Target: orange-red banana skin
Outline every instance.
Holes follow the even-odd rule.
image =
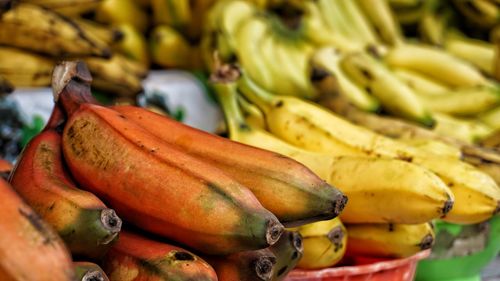
[[[68,281],[73,281],[75,277],[70,255],[63,242],[49,225],[44,222],[14,191],[5,180],[0,179],[0,196],[2,204],[0,215],[0,280],[31,281],[49,280]]]
[[[174,148],[138,126],[116,111],[97,105],[80,102],[79,96],[86,90],[90,95],[90,90],[82,82],[73,80],[68,83],[59,96],[60,101],[69,117],[63,133],[63,149],[64,157],[72,174],[81,185],[101,198],[118,212],[120,216],[144,229],[167,237],[205,253],[214,254],[225,254],[243,250],[263,248],[275,242],[281,234],[283,227],[274,215],[265,209],[250,191],[218,169],[181,151]]]
[[[264,207],[272,212],[286,225],[298,225],[326,219],[330,219],[338,215],[343,208],[346,200],[343,194],[328,184],[303,165],[287,157],[271,152],[236,142],[187,126],[174,120],[139,107],[129,106],[114,106],[112,108],[166,142],[205,160],[223,170],[235,179],[251,189]]]
[[[104,270],[108,274],[110,281],[161,281],[174,280],[197,281],[217,281],[217,277],[213,268],[207,263],[199,257],[181,248],[168,244],[156,241],[128,232],[123,232],[117,244],[109,251],[104,260],[103,265]]]
[[[68,174],[64,165],[61,148],[61,136],[56,130],[57,125],[64,122],[64,118],[58,107],[55,107],[52,117],[44,131],[33,138],[24,149],[11,176],[10,183],[27,203],[31,205],[37,213],[55,229],[63,239],[73,255],[96,259],[102,256],[116,238],[121,227],[121,221],[112,210],[107,208],[101,200],[91,193],[77,188],[75,184]]]

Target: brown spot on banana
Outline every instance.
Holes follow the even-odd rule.
[[[432,235],[431,234],[427,234],[422,240],[419,245],[419,248],[422,250],[428,249],[432,247],[434,243],[434,239]]]

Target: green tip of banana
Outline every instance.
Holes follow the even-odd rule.
[[[427,128],[432,129],[436,124],[436,120],[429,114],[419,120],[419,123],[426,127]]]

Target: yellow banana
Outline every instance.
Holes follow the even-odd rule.
[[[421,139],[413,137],[411,138],[407,138],[397,139],[401,142],[408,144],[422,150],[426,152],[424,153],[436,155],[440,157],[448,157],[454,159],[462,159],[462,151],[457,147],[444,142],[439,140],[427,139]]]
[[[325,69],[335,77],[339,92],[351,101],[357,107],[367,111],[375,111],[379,109],[380,105],[378,100],[365,91],[365,89],[357,85],[349,79],[341,68],[340,63],[343,57],[339,50],[331,48],[323,48],[316,52],[313,57],[312,60],[315,65]]]
[[[481,40],[468,38],[464,36],[456,35],[450,35],[445,38],[444,46],[446,51],[451,54],[470,63],[485,73],[489,75],[493,75],[494,70],[495,50],[494,45],[490,43]]]
[[[401,80],[405,83],[418,94],[433,95],[437,95],[448,92],[450,89],[445,85],[429,77],[423,75],[417,72],[400,68],[396,68],[398,69],[393,69],[393,73]]]
[[[480,120],[491,128],[496,131],[500,130],[500,106],[497,107],[489,111],[484,113],[479,116],[479,120]]]
[[[143,34],[138,31],[133,25],[129,24],[122,24],[117,27],[117,30],[124,36],[121,40],[113,46],[113,49],[124,55],[126,57],[132,60],[136,61],[140,63],[146,67],[149,67],[149,59],[148,48],[146,40]],[[155,34],[153,31],[153,37]]]
[[[491,128],[480,122],[473,120],[466,119],[457,117],[453,117],[445,114],[435,113],[434,115],[436,119],[436,124],[433,131],[441,135],[453,137],[462,141],[469,143],[473,143],[487,136],[493,132],[492,128]]]
[[[496,86],[476,86],[474,87],[465,87],[449,90],[445,93],[428,95],[424,94],[419,95],[419,99],[425,107],[434,112],[439,112],[459,116],[473,116],[490,109],[500,104],[500,89]]]
[[[296,267],[308,269],[318,269],[333,266],[341,260],[345,253],[348,234],[342,222],[338,218],[332,219],[334,220],[323,221],[305,225],[294,229],[302,235],[303,251],[303,255]]]
[[[185,29],[192,19],[192,17],[190,5],[190,1],[180,0],[151,0],[151,4],[153,12],[154,17],[154,21],[156,25],[166,25],[171,26],[178,29]]]
[[[431,115],[421,103],[412,89],[395,77],[393,73],[379,62],[370,56],[364,53],[352,53],[345,55],[341,62],[341,66],[350,78],[376,96],[384,108],[396,115],[421,123],[426,126],[432,126],[434,122]]]
[[[83,29],[88,33],[109,45],[121,41],[123,38],[123,33],[115,27],[111,27],[89,20],[79,17],[74,17],[73,20]]]
[[[392,67],[402,68],[415,71],[428,76],[436,80],[453,86],[462,87],[470,87],[487,84],[487,80],[479,71],[469,64],[439,49],[417,44],[402,44],[394,48],[390,49],[384,59],[387,64]]]
[[[400,24],[404,26],[410,26],[415,25],[424,17],[426,10],[426,4],[425,6],[426,1],[416,0],[388,0],[391,7],[394,12],[395,17]]]
[[[396,224],[351,224],[346,226],[348,232],[347,251],[349,255],[354,255],[391,258],[402,258],[410,256],[423,250],[431,248],[434,243],[435,235],[432,226],[428,223],[414,225]]]
[[[143,32],[146,30],[149,24],[149,17],[144,10],[142,10],[134,0],[105,0],[98,8],[95,15],[96,19],[97,20],[104,23],[109,23],[113,25],[118,25],[127,23],[132,25],[140,31]]]
[[[90,12],[95,11],[99,5],[104,1],[102,0],[23,0],[22,2],[34,4],[42,6],[55,11],[60,14],[68,16],[74,16],[79,15]]]
[[[375,44],[380,41],[377,35],[381,35],[376,33],[377,28],[373,26],[369,23],[372,19],[369,14],[367,18],[364,12],[363,5],[360,1],[344,0],[339,0],[332,3],[338,7],[339,12],[342,16],[345,23],[349,28],[349,33],[351,38],[354,38],[366,45]]]
[[[191,48],[188,42],[174,29],[166,25],[159,25],[151,32],[150,41],[150,50],[151,58],[153,62],[164,67],[173,68],[187,68],[190,64],[190,56]]]
[[[308,150],[326,153],[339,156],[365,156],[386,157],[404,160],[423,166],[438,175],[450,188],[454,194],[460,194],[455,197],[455,206],[447,216],[450,221],[462,223],[476,223],[484,220],[498,212],[498,203],[500,199],[500,189],[489,176],[460,161],[443,157],[434,156],[400,142],[392,140],[350,123],[315,105],[292,97],[273,96],[259,88],[244,76],[240,81],[240,88],[250,101],[254,102],[263,112],[266,117],[267,128],[274,134],[290,143]],[[470,199],[462,196],[469,193],[474,194]]]
[[[476,27],[485,28],[489,28],[493,26],[499,22],[500,12],[496,4],[491,2],[487,0],[454,0],[453,3],[458,9],[466,18],[466,19]]]
[[[73,21],[54,12],[36,5],[20,3],[3,14],[0,20],[0,45],[11,46],[46,54],[57,57],[80,56],[92,55],[105,57],[110,55],[110,51],[107,45],[96,38],[91,38],[90,34],[81,28]]]
[[[230,138],[235,141],[265,149],[287,156],[303,164],[323,179],[342,190],[349,197],[349,202],[341,215],[343,220],[350,222],[380,222],[421,223],[442,216],[449,211],[453,203],[453,196],[448,188],[438,177],[426,170],[416,165],[399,160],[382,158],[356,157],[333,157],[327,154],[310,152],[287,143],[245,120],[240,112],[236,103],[236,88],[232,91],[218,92],[227,120]],[[240,100],[248,114],[259,114],[255,108]],[[401,205],[408,201],[416,202],[413,208]],[[261,121],[258,116],[253,119]],[[378,181],[372,181],[375,177]]]
[[[387,0],[372,1],[370,0],[358,0],[356,1],[361,8],[364,13],[370,21],[381,40],[385,43],[390,45],[394,45],[401,42],[403,38],[402,32],[398,23],[397,23]]]
[[[16,87],[32,87],[49,86],[51,83],[53,66],[55,66],[55,62],[45,57],[32,53],[13,48],[5,47],[0,47],[0,75],[7,79]]]

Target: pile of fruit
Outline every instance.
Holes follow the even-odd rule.
[[[54,111],[45,129],[28,144],[7,178],[12,188],[3,182],[5,224],[1,223],[0,256],[0,275],[16,280],[35,271],[58,280],[71,280],[75,274],[94,274],[98,280],[141,280],[154,277],[160,280],[281,280],[294,268],[319,269],[348,263],[360,256],[391,258],[407,257],[434,246],[433,220],[466,225],[485,222],[500,211],[500,44],[497,39],[500,9],[496,1],[330,0],[302,1],[293,0],[147,1],[117,0],[25,0],[0,10],[0,77],[0,94],[15,87],[52,85],[55,101]],[[205,70],[226,118],[227,139],[191,128],[166,117],[132,105],[101,106],[93,97],[90,88],[131,99],[142,90],[141,80],[151,66]],[[0,174],[8,175],[9,166],[0,163]],[[31,257],[29,263],[15,255],[20,252]]]

